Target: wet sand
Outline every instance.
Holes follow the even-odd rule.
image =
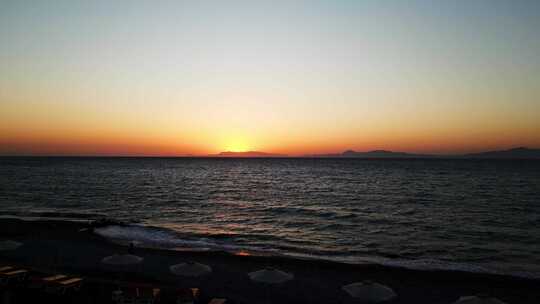
[[[421,271],[375,265],[353,265],[325,261],[305,260],[277,257],[240,256],[222,252],[191,252],[136,248],[134,253],[145,258],[143,263],[130,269],[131,276],[127,279],[137,282],[147,282],[162,286],[199,287],[205,295],[213,297],[226,297],[238,303],[264,303],[268,300],[273,303],[341,303],[348,302],[349,297],[341,290],[341,286],[353,282],[369,279],[392,287],[399,296],[393,303],[422,303],[439,304],[452,303],[462,295],[472,295],[480,293],[489,293],[508,303],[540,303],[540,280],[535,280],[505,276],[471,273],[455,271]],[[24,242],[18,250],[0,252],[0,259],[38,269],[79,274],[83,276],[107,279],[114,278],[116,270],[99,263],[103,257],[116,253],[127,253],[127,247],[111,243],[92,232],[87,223],[80,223],[53,221],[24,221],[13,219],[0,219],[0,239],[10,239]],[[295,280],[273,286],[267,286],[249,281],[248,273],[265,267],[274,267],[295,274]],[[189,279],[169,274],[168,266],[184,261],[194,261],[210,265],[213,269],[212,275],[199,279]]]

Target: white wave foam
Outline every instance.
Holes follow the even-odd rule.
[[[517,277],[540,279],[540,271],[526,271],[519,269],[512,271],[495,267],[488,267],[466,263],[461,263],[428,259],[406,260],[372,256],[343,256],[319,255],[315,253],[307,254],[296,252],[283,252],[266,248],[260,248],[252,246],[242,246],[198,236],[185,236],[168,229],[138,225],[128,225],[124,226],[112,225],[93,229],[95,233],[113,241],[125,244],[133,241],[137,246],[167,249],[200,251],[205,250],[219,250],[231,252],[236,252],[240,250],[245,250],[255,254],[258,252],[262,255],[277,255],[303,259],[322,260],[353,264],[375,264],[392,267],[397,267],[425,271],[460,271],[464,272],[509,275]]]
[[[122,242],[132,242],[143,247],[158,247],[163,248],[186,247],[194,247],[194,249],[202,247],[211,247],[215,244],[206,239],[191,240],[181,239],[174,232],[161,229],[153,229],[140,225],[130,225],[126,226],[111,225],[93,229],[95,233],[113,241]]]

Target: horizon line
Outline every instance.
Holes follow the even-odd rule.
[[[162,155],[135,154],[131,155],[121,154],[35,154],[0,154],[1,158],[30,157],[50,157],[59,158],[63,157],[84,158],[356,158],[354,157],[342,157],[344,153],[349,151],[357,153],[364,153],[381,152],[410,154],[410,156],[393,157],[393,159],[399,158],[406,159],[427,157],[440,158],[452,158],[484,153],[508,151],[519,149],[539,150],[540,148],[532,148],[520,146],[496,150],[487,150],[479,152],[445,153],[422,153],[379,149],[364,151],[359,151],[348,149],[341,152],[306,154],[287,154],[258,151],[243,151],[239,152],[229,151],[223,151],[213,154]],[[360,158],[382,159],[387,157],[355,157]],[[260,153],[263,155],[247,155],[250,153]],[[224,155],[230,153],[234,155]]]

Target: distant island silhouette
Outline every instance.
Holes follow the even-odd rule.
[[[322,154],[306,155],[306,157],[336,158],[426,158],[437,157],[433,155],[421,154],[417,154],[402,152],[396,152],[384,150],[376,150],[364,152],[360,152],[352,150],[347,150],[343,152],[338,154]]]
[[[390,151],[386,150],[374,150],[365,152],[361,152],[352,150],[347,150],[341,153],[327,154],[312,154],[300,156],[306,158],[356,158],[391,159],[418,159],[441,158],[483,159],[540,159],[540,149],[532,149],[524,147],[519,147],[506,150],[490,151],[457,155],[445,155],[423,154]],[[254,151],[238,152],[227,151],[216,154],[207,155],[210,157],[249,158],[268,158],[291,157],[291,156],[284,154],[269,153],[260,151]]]
[[[485,158],[508,159],[540,159],[540,149],[531,149],[524,147],[513,148],[513,149],[497,151],[492,151],[477,153],[466,154],[462,157],[469,158]]]
[[[306,157],[337,158],[453,158],[496,159],[540,159],[540,149],[531,149],[524,147],[519,147],[506,150],[481,152],[482,153],[473,153],[458,155],[443,155],[423,154],[419,154],[403,152],[396,152],[384,150],[376,150],[365,152],[360,152],[349,150],[343,152],[339,154],[324,154],[306,155]]]

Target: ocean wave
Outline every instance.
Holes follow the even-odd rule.
[[[315,250],[302,246],[302,242],[292,242],[285,240],[281,242],[265,240],[256,236],[244,235],[236,235],[225,239],[222,234],[201,234],[186,232],[179,232],[168,228],[138,224],[132,225],[113,225],[95,228],[95,233],[111,241],[126,245],[131,242],[140,247],[156,248],[173,250],[212,251],[224,251],[233,253],[245,250],[253,255],[271,255],[305,259],[324,260],[342,263],[357,264],[373,264],[424,271],[457,271],[475,273],[506,275],[525,278],[540,279],[540,268],[516,267],[520,269],[512,269],[511,264],[506,268],[488,264],[484,265],[476,264],[471,261],[467,263],[447,261],[435,259],[405,259],[396,254],[390,254],[369,250],[367,245],[365,250],[355,249],[347,250],[347,247],[339,246],[327,249],[321,248]],[[233,240],[236,239],[250,239],[245,243],[238,243]]]
[[[101,227],[94,228],[94,233],[114,241],[134,242],[135,244],[148,245],[161,245],[167,247],[173,247],[176,245],[184,244],[199,245],[207,245],[203,240],[193,240],[189,241],[180,239],[174,231],[163,228],[154,227],[150,228],[140,225],[110,225]]]
[[[73,221],[88,221],[107,217],[107,215],[102,213],[90,212],[69,212],[53,210],[42,210],[24,211],[17,210],[13,211],[0,211],[0,218],[13,218],[27,220],[50,220]]]
[[[290,216],[303,215],[311,217],[315,217],[325,219],[353,219],[358,217],[357,213],[346,211],[334,210],[327,208],[308,207],[290,206],[268,206],[261,210],[264,212],[274,213],[280,215],[286,215]]]
[[[540,226],[539,183],[540,163],[472,162],[445,160],[425,162],[410,161],[308,160],[299,159],[279,160],[141,159],[49,159],[13,160],[0,168],[1,187],[0,200],[1,217],[15,217],[36,220],[51,219],[87,222],[105,217],[112,219],[92,223],[105,238],[122,242],[137,240],[144,246],[172,249],[207,248],[214,250],[258,250],[279,255],[302,256],[348,262],[404,263],[406,267],[418,268],[427,267],[455,268],[455,263],[511,273],[529,272],[540,273],[539,247]],[[119,221],[140,224],[114,228],[105,228]]]

